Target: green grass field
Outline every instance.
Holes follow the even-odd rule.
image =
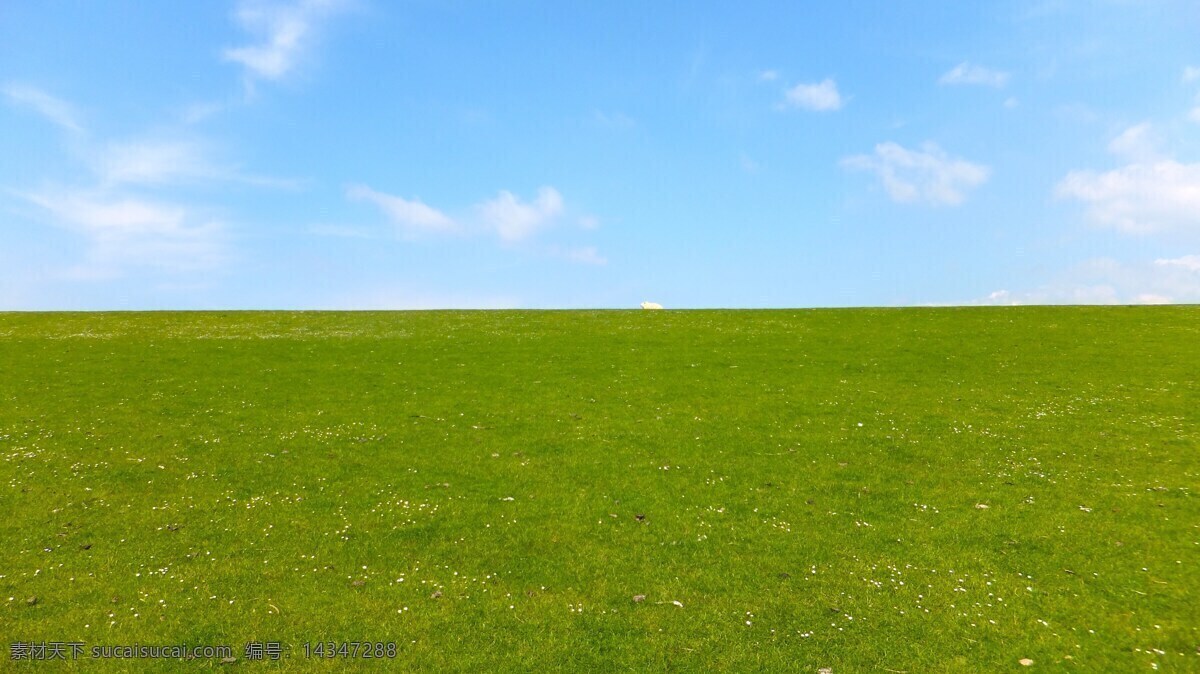
[[[759,670],[815,672],[1200,671],[1200,306],[851,310],[288,313],[0,314],[0,639],[15,642],[232,645],[238,669],[301,671]],[[220,668],[218,660],[12,662],[7,649],[0,670],[149,671]],[[395,642],[395,661],[305,657],[305,642]],[[287,654],[280,662],[249,662],[242,647],[249,641],[281,642]]]

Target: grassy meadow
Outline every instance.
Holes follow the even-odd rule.
[[[0,637],[6,642],[232,645],[236,669],[283,671],[798,671],[803,672],[1200,671],[1200,306],[721,311],[304,312],[0,314]],[[0,670],[163,671],[221,668],[219,660],[14,662],[6,649]],[[306,642],[395,642],[395,660],[305,656]],[[248,661],[242,646],[251,641],[282,643],[280,661]]]

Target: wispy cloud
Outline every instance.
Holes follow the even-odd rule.
[[[840,163],[845,168],[875,172],[880,178],[884,188],[893,201],[901,203],[922,202],[936,206],[951,206],[961,204],[969,191],[985,183],[991,170],[986,166],[950,156],[934,143],[924,143],[919,150],[909,150],[892,141],[876,145],[874,155],[858,155],[845,158]]]
[[[446,234],[459,230],[458,224],[443,212],[427,205],[418,199],[410,200],[376,191],[364,185],[352,185],[345,191],[349,199],[371,202],[383,211],[394,224],[398,226],[402,237],[411,238],[427,234]]]
[[[260,37],[260,41],[254,44],[226,49],[222,53],[225,60],[238,63],[245,67],[248,74],[258,79],[273,80],[281,79],[294,69],[312,46],[322,22],[346,8],[348,3],[341,0],[303,0],[289,4],[273,4],[252,0],[242,0],[235,12],[235,18],[243,29]]]
[[[4,94],[11,102],[31,109],[58,126],[75,133],[83,133],[83,128],[78,119],[78,114],[71,105],[55,97],[36,87],[18,83],[11,83],[3,86],[2,90]]]
[[[112,142],[102,146],[94,152],[92,160],[93,168],[103,183],[113,185],[126,184],[157,185],[222,177],[225,172],[213,165],[205,149],[198,142],[183,140],[141,140]]]
[[[769,69],[758,72],[757,79],[760,81],[774,81],[778,79],[779,75],[778,71]]]
[[[537,197],[530,203],[523,202],[511,192],[502,189],[496,197],[480,204],[476,207],[484,226],[493,231],[505,242],[514,242],[527,238],[535,232],[553,222],[564,210],[563,200],[559,192],[552,187],[544,186],[539,188]]]
[[[1123,292],[1121,288],[1101,283],[1094,285],[1053,285],[1019,293],[1012,293],[1001,291],[991,294],[979,304],[1016,306],[1027,305],[1165,305],[1175,303],[1175,298],[1157,293],[1147,292],[1130,294]]]
[[[1159,266],[1170,267],[1178,267],[1193,272],[1200,272],[1200,255],[1185,255],[1181,257],[1165,259],[1164,258],[1156,259],[1154,263]]]
[[[117,140],[77,143],[72,151],[76,158],[88,167],[100,185],[109,188],[127,186],[158,187],[209,182],[229,182],[268,188],[285,189],[298,189],[303,181],[245,173],[236,166],[218,159],[211,143],[190,134],[175,136],[158,135]]]
[[[1011,291],[1003,289],[992,292],[985,297],[967,302],[972,305],[999,306],[1044,305],[1111,305],[1121,303],[1117,289],[1109,285],[1080,285],[1062,284],[1045,286],[1025,291]]]
[[[1181,77],[1182,82],[1189,83],[1200,81],[1200,67],[1194,66],[1188,66],[1183,69]]]
[[[191,271],[215,267],[226,257],[223,226],[215,220],[202,218],[190,208],[183,205],[79,189],[56,190],[20,194],[28,201],[44,209],[56,224],[83,235],[89,243],[88,264],[76,270],[76,275],[101,277],[118,276],[126,268],[132,266],[150,267],[170,271]]]
[[[453,216],[417,199],[408,199],[380,192],[363,185],[355,185],[347,188],[347,197],[353,200],[367,201],[379,208],[398,229],[401,238],[412,239],[451,235],[470,237],[491,236],[509,248],[520,244],[531,253],[559,258],[582,264],[602,265],[608,262],[593,246],[576,247],[538,243],[538,234],[564,222],[575,222],[583,231],[599,227],[599,219],[589,214],[570,214],[561,193],[551,186],[540,187],[532,200],[527,201],[507,190],[500,190],[495,197],[478,202]],[[315,233],[331,236],[358,236],[360,230],[346,231],[341,228],[309,228]]]
[[[1102,173],[1084,170],[1070,172],[1057,186],[1055,192],[1061,198],[1078,200],[1088,205],[1087,216],[1096,223],[1132,233],[1147,233],[1177,227],[1200,227],[1200,164],[1183,164],[1173,160],[1164,160],[1153,163],[1137,163]]]
[[[80,136],[67,151],[69,158],[87,170],[91,177],[80,184],[29,189],[9,189],[10,193],[37,207],[47,223],[79,234],[87,245],[86,261],[68,275],[88,279],[117,277],[134,268],[153,269],[164,274],[214,269],[231,258],[225,224],[207,214],[209,209],[181,201],[172,195],[172,187],[230,181],[258,186],[292,188],[298,185],[293,181],[250,175],[215,160],[210,145],[197,137],[156,135],[116,141],[92,138],[78,122],[73,106],[31,86],[5,87],[6,96],[32,106],[65,129]]]
[[[163,137],[157,135],[116,141],[100,141],[84,137],[72,146],[72,154],[87,165],[102,185],[161,185],[200,181],[229,181],[265,187],[296,188],[299,181],[241,173],[236,167],[221,164],[214,160],[211,146],[192,136]],[[86,134],[86,130],[79,122],[74,106],[35,87],[21,84],[10,84],[2,88],[3,94],[13,102],[33,109],[62,128],[76,134]],[[190,123],[190,118],[185,114],[185,123]]]
[[[1087,217],[1095,223],[1130,233],[1144,234],[1174,228],[1200,228],[1200,163],[1183,163],[1162,155],[1148,122],[1129,128],[1110,142],[1108,148],[1110,152],[1132,162],[1122,167],[1107,171],[1078,170],[1069,172],[1054,188],[1058,198],[1077,200],[1087,205]]]
[[[785,91],[785,107],[789,107],[814,111],[834,111],[843,107],[844,100],[837,87],[835,80],[828,78],[818,83],[806,84],[798,84]]]
[[[967,303],[986,305],[1083,304],[1160,304],[1200,302],[1200,256],[1189,255],[1170,260],[1122,262],[1109,258],[1094,258],[1066,269],[1044,284],[1025,290],[999,290]]]
[[[1147,121],[1130,127],[1112,139],[1106,148],[1110,153],[1125,158],[1138,161],[1146,161],[1161,158],[1160,143],[1151,124]]]
[[[1005,86],[1010,78],[1009,73],[995,70],[972,64],[968,62],[962,62],[941,76],[938,81],[941,85],[977,85],[1001,88]]]

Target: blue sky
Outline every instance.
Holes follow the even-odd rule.
[[[765,307],[882,305],[1200,302],[1200,4],[1167,0],[939,2],[719,3],[317,0],[234,2],[4,3],[0,16],[0,309],[634,307],[645,299],[673,307]]]

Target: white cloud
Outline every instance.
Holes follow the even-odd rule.
[[[1014,109],[1019,106],[1019,102],[1017,98],[1013,97],[1009,97],[1004,101],[1003,106],[1007,109]]]
[[[550,223],[563,212],[563,200],[560,194],[552,187],[545,186],[538,189],[538,195],[532,203],[524,203],[509,191],[501,190],[496,198],[484,202],[476,207],[484,226],[497,233],[502,240],[512,242],[524,239]]]
[[[78,120],[77,114],[71,105],[35,87],[16,83],[12,83],[4,86],[2,90],[6,97],[14,103],[28,107],[60,127],[76,133],[82,133],[83,129]]]
[[[1188,66],[1184,68],[1181,78],[1182,82],[1189,83],[1200,81],[1200,67],[1194,66]]]
[[[123,185],[161,185],[204,180],[232,181],[267,187],[295,188],[298,182],[291,180],[242,174],[234,168],[216,164],[207,145],[196,140],[183,138],[141,138],[121,141],[97,142],[85,137],[72,144],[71,153],[88,166],[102,185],[108,187]],[[34,109],[64,129],[81,134],[85,131],[78,122],[72,106],[34,87],[23,85],[8,85],[2,90],[11,100]]]
[[[270,80],[280,79],[293,70],[313,42],[320,23],[346,6],[341,0],[302,0],[289,5],[241,0],[235,13],[236,20],[246,31],[261,35],[262,39],[260,43],[223,50],[224,60],[242,64],[254,77]]]
[[[65,129],[81,134],[68,146],[68,158],[86,168],[91,175],[84,185],[44,188],[36,191],[12,190],[13,194],[40,208],[40,215],[49,223],[77,234],[87,246],[86,261],[71,274],[80,279],[120,276],[134,267],[172,273],[210,270],[229,261],[224,225],[193,204],[180,203],[171,197],[162,198],[166,189],[175,185],[231,181],[258,186],[294,188],[297,182],[250,175],[214,161],[208,144],[198,138],[153,136],[116,141],[89,138],[77,121],[71,106],[33,87],[9,85],[3,92],[11,99],[29,105]]]
[[[416,199],[410,200],[379,192],[365,186],[357,185],[347,188],[347,198],[372,202],[400,227],[403,235],[410,237],[422,234],[475,233],[488,233],[496,235],[503,243],[514,243],[527,239],[539,231],[556,223],[565,212],[564,200],[554,187],[542,186],[532,202],[525,202],[508,190],[501,190],[494,198],[477,203],[465,217],[455,218]],[[585,215],[577,221],[582,228],[594,227],[599,223],[594,217]]]
[[[1001,305],[1071,304],[1149,304],[1200,303],[1200,256],[1190,255],[1172,260],[1158,259],[1151,263],[1145,261],[1124,263],[1108,258],[1091,259],[1065,270],[1049,282],[1032,289],[1020,291],[999,290],[968,304]]]
[[[778,79],[779,73],[775,70],[763,70],[758,73],[758,80],[763,81],[774,81]]]
[[[375,204],[399,227],[402,235],[409,237],[425,234],[451,233],[459,229],[458,223],[442,212],[416,199],[410,200],[379,192],[362,185],[355,185],[347,188],[346,195],[351,199],[368,201]]]
[[[134,140],[107,143],[89,151],[88,160],[94,172],[104,186],[134,185],[154,186],[211,181],[230,181],[262,187],[294,189],[301,183],[295,180],[244,174],[233,167],[219,164],[212,157],[212,153],[205,143],[188,139],[141,138]]]
[[[1158,149],[1159,142],[1150,123],[1144,122],[1127,129],[1113,139],[1107,147],[1108,151],[1113,154],[1128,159],[1138,161],[1149,161],[1162,158]]]
[[[1040,305],[1106,305],[1121,304],[1117,292],[1113,287],[1105,285],[1079,285],[1075,286],[1047,286],[1024,292],[1013,292],[1006,290],[994,291],[984,298],[967,302],[972,305],[1005,306]]]
[[[94,169],[103,182],[109,184],[166,184],[192,179],[214,178],[220,173],[209,161],[204,151],[197,143],[184,141],[140,141],[110,143],[97,152],[93,160]]]
[[[1055,192],[1059,198],[1074,199],[1088,204],[1087,215],[1093,222],[1131,233],[1146,233],[1173,228],[1200,227],[1200,163],[1185,164],[1169,159],[1135,163],[1103,173],[1092,171],[1071,171],[1057,186]]]
[[[1013,305],[1017,304],[1011,293],[1007,290],[1002,289],[991,293],[983,300],[977,303],[993,305]]]
[[[1134,303],[1136,304],[1149,305],[1162,305],[1172,303],[1172,299],[1166,296],[1153,293],[1143,293],[1136,296]]]
[[[221,173],[206,160],[198,145],[182,142],[147,141],[101,144],[83,137],[71,146],[71,156],[89,168],[96,182],[91,187],[45,188],[39,191],[16,191],[12,193],[39,207],[48,223],[78,234],[86,244],[86,260],[67,275],[79,279],[118,277],[132,267],[150,268],[171,273],[213,269],[227,259],[223,224],[201,216],[190,206],[129,194],[122,188],[133,184],[152,187],[185,179],[218,178]],[[71,105],[35,88],[21,85],[5,87],[6,96],[32,107],[67,131],[84,134]]]
[[[1164,267],[1176,267],[1193,272],[1200,272],[1200,255],[1187,255],[1177,258],[1164,258],[1156,259],[1153,264]]]
[[[874,155],[860,155],[844,158],[840,164],[846,168],[872,171],[879,176],[885,189],[893,201],[904,203],[924,202],[935,206],[960,204],[965,200],[967,192],[983,184],[989,177],[990,169],[986,166],[949,156],[934,143],[924,143],[920,150],[908,150],[892,141],[876,145]]]
[[[990,69],[967,62],[963,62],[941,76],[938,81],[941,85],[980,85],[1001,88],[1006,85],[1010,77],[1008,73]]]
[[[1189,119],[1195,123],[1200,124],[1200,105],[1192,109],[1189,114]]]
[[[836,82],[832,79],[827,78],[821,82],[813,84],[799,84],[785,91],[785,104],[789,107],[817,111],[831,111],[840,109],[843,105],[844,101],[837,88]]]
[[[51,192],[29,193],[21,196],[45,210],[57,224],[83,235],[89,242],[89,262],[79,274],[85,276],[118,276],[121,269],[130,266],[152,267],[172,271],[190,271],[215,267],[226,257],[223,242],[223,226],[215,221],[202,219],[185,206],[84,190],[61,190]]]
[[[1171,229],[1191,229],[1200,231],[1200,163],[1183,163],[1165,154],[1160,148],[1163,144],[1150,123],[1144,122],[1125,130],[1108,144],[1108,151],[1129,161],[1125,166],[1106,171],[1078,170],[1069,172],[1054,188],[1057,198],[1077,200],[1087,205],[1086,215],[1092,222],[1130,233],[1142,234]]]

